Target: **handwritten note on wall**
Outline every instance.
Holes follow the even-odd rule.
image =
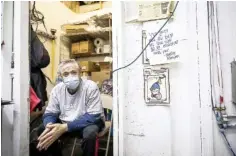
[[[172,48],[179,44],[179,40],[174,38],[174,33],[172,32],[168,29],[165,29],[160,32],[160,33],[153,41],[152,43],[151,41],[150,47],[151,53],[155,56],[157,56],[158,55],[160,59],[159,58],[156,62],[159,64],[161,64],[169,61],[171,62],[178,59],[180,57],[179,54]],[[155,32],[149,32],[147,35],[149,39],[150,40],[155,34]],[[152,60],[151,58],[150,61]]]
[[[174,62],[176,62],[180,60],[180,54],[179,49],[178,47],[181,41],[177,32],[178,30],[171,28],[173,27],[168,26],[164,28],[160,31],[160,32],[149,45],[146,51],[146,55],[148,58],[150,65],[163,64]],[[156,33],[157,30],[158,32],[158,27],[148,27],[146,30],[146,37],[147,35],[146,41],[147,39],[146,43],[148,43]]]

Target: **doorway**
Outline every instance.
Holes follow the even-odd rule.
[[[30,2],[30,8],[31,40],[31,47],[35,46],[32,42],[36,38],[32,37],[32,33],[35,33],[41,44],[43,49],[45,49],[42,59],[49,57],[51,61],[42,66],[39,72],[45,79],[45,83],[43,85],[45,89],[45,95],[38,95],[37,92],[38,83],[32,80],[32,70],[31,73],[31,87],[32,91],[41,101],[40,103],[33,107],[30,116],[30,130],[32,133],[34,129],[42,123],[42,117],[50,99],[50,93],[55,86],[63,81],[58,73],[59,64],[63,61],[70,59],[76,60],[80,67],[80,76],[84,81],[91,80],[96,83],[100,90],[101,95],[107,96],[112,99],[113,92],[112,73],[112,13],[111,2],[101,1],[95,1],[91,2],[83,1],[74,1],[72,2],[67,1],[63,2]],[[105,108],[104,113],[107,121],[111,121],[109,130],[104,135],[104,137],[99,138],[99,146],[98,155],[113,155],[112,109]],[[63,151],[65,156],[69,153],[72,155],[77,155],[81,153],[80,144],[80,140],[75,139],[68,142],[68,148]],[[31,60],[33,58],[31,53]],[[35,58],[40,58],[36,56]]]

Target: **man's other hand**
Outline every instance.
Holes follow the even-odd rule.
[[[45,129],[42,134],[38,137],[38,141],[39,140],[46,134],[51,130],[47,127],[50,125],[52,125],[52,123],[48,123],[46,127],[45,128]]]
[[[63,134],[68,130],[67,124],[48,124],[46,127],[45,131],[44,131],[45,133],[41,135],[40,134],[39,141],[37,148],[40,150],[44,149],[47,150],[49,146],[53,143]]]

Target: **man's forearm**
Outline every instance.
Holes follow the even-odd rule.
[[[79,130],[83,128],[88,126],[89,125],[96,124],[100,119],[101,121],[101,114],[97,114],[93,115],[86,113],[77,120],[75,120],[72,122],[67,123],[68,132],[78,131]]]
[[[46,125],[49,123],[56,123],[58,119],[58,114],[50,113],[45,113],[43,116],[43,123],[46,128]]]

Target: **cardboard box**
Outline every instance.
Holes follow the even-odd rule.
[[[72,54],[79,54],[80,48],[80,43],[79,42],[77,43],[73,43],[72,46],[71,51],[72,49]]]
[[[67,24],[62,26],[63,31],[65,31],[67,33],[73,33],[84,32],[87,30],[84,30],[90,26],[87,24]]]
[[[93,42],[89,41],[81,41],[80,44],[80,53],[93,53],[94,51],[94,46]]]
[[[72,49],[71,47],[72,54],[89,54],[94,52],[94,46],[92,42],[90,41],[79,41],[81,42],[73,43],[72,45]]]
[[[83,71],[79,74],[82,76],[91,76],[91,72],[85,72]]]
[[[98,62],[98,63],[100,67],[100,71],[111,71],[112,67],[111,63],[109,62]]]
[[[89,61],[79,61],[80,69],[81,67],[81,72],[88,72],[99,71],[99,66],[96,65],[96,63]]]
[[[96,84],[97,82],[98,87],[101,88],[102,82],[107,79],[110,79],[110,71],[101,71],[99,72],[92,72],[91,75],[91,80],[95,82]]]

